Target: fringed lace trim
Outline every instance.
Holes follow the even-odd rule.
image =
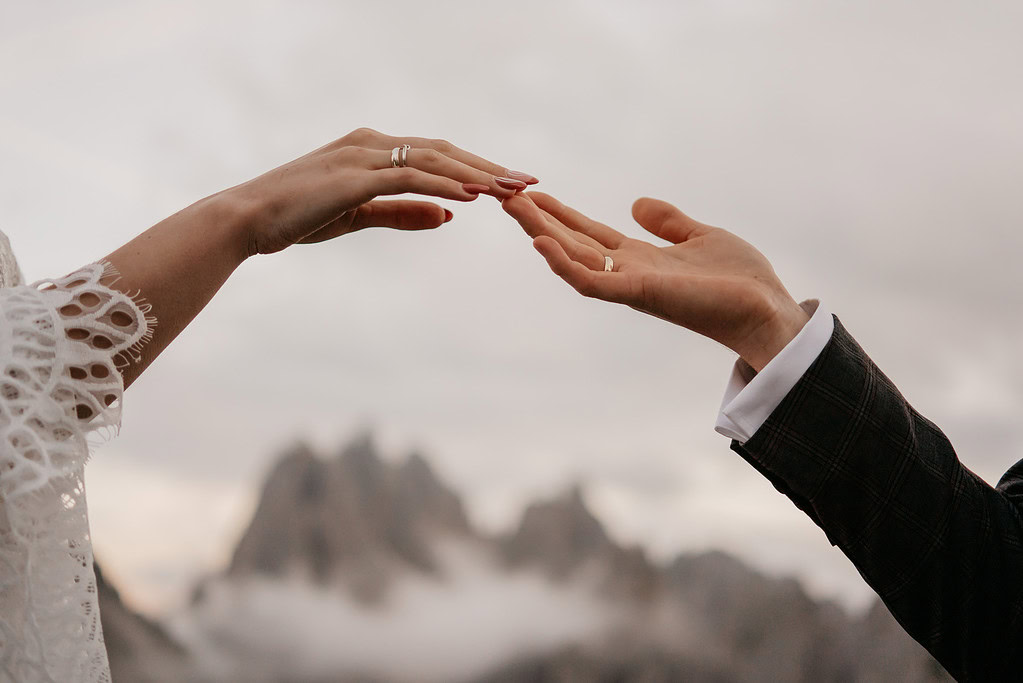
[[[134,295],[112,289],[119,276],[109,263],[94,263],[59,279],[0,290],[0,561],[0,679],[23,681],[110,681],[99,616],[83,476],[91,434],[109,438],[119,429],[123,384],[119,370],[138,359],[155,326],[150,307],[137,291]]]

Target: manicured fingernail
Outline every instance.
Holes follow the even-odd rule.
[[[462,185],[463,190],[469,193],[474,194],[479,194],[486,191],[490,190],[490,187],[486,185],[474,183],[466,183]]]
[[[523,190],[528,186],[523,181],[510,178],[496,177],[495,181],[500,187],[511,190],[519,191]]]
[[[506,175],[510,178],[522,181],[529,185],[537,184],[540,181],[535,177],[530,174],[519,171],[508,169],[506,169]]]
[[[450,222],[453,218],[453,214],[450,210],[446,209],[444,209],[445,217],[443,222],[445,223]]]

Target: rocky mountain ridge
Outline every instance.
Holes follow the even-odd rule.
[[[334,459],[326,460],[315,455],[306,445],[296,445],[280,459],[266,480],[255,514],[234,552],[227,576],[263,575],[268,576],[301,575],[319,584],[344,583],[360,601],[373,602],[381,597],[392,575],[404,568],[430,574],[439,571],[428,540],[437,533],[470,536],[471,530],[460,499],[438,481],[423,457],[413,454],[400,466],[391,466],[380,459],[368,435],[351,442]]]
[[[207,672],[211,680],[262,680],[495,681],[797,681],[950,680],[924,650],[904,634],[880,602],[863,618],[852,617],[834,603],[813,601],[795,580],[765,577],[724,552],[682,554],[665,567],[651,562],[641,548],[619,546],[589,510],[581,487],[527,507],[517,528],[502,537],[487,537],[472,528],[459,497],[438,478],[422,455],[392,465],[381,458],[370,438],[360,437],[326,460],[301,444],[287,451],[267,476],[261,499],[225,573],[197,591],[188,628],[192,640],[228,664]],[[337,650],[314,667],[319,650],[304,650],[301,656],[277,651],[316,619],[329,626],[310,631],[318,639],[323,631],[338,632]],[[451,644],[437,629],[449,621],[446,612],[459,613],[462,592],[470,607],[493,600],[500,609],[475,611],[467,623],[449,623]],[[441,660],[459,656],[458,640],[481,642],[463,668]],[[371,656],[377,631],[388,655]],[[388,657],[405,658],[407,666],[384,665]],[[495,647],[502,640],[519,642],[513,647]],[[422,652],[419,642],[438,643]],[[308,601],[304,612],[290,607]],[[552,636],[537,637],[546,627]]]

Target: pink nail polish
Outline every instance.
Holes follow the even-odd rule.
[[[453,218],[453,214],[450,210],[446,209],[444,209],[445,217],[443,222],[445,223],[450,222]]]
[[[510,178],[496,177],[495,181],[500,187],[511,190],[519,191],[524,190],[528,185],[523,181]]]
[[[474,183],[466,183],[462,185],[463,190],[469,193],[474,194],[479,194],[486,191],[490,190],[490,187],[486,185]]]
[[[519,171],[508,169],[506,169],[506,175],[510,178],[522,181],[529,185],[538,183],[540,181],[535,177],[530,174]]]

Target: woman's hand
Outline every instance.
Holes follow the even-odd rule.
[[[505,198],[502,207],[519,222],[554,272],[583,295],[623,304],[707,336],[734,350],[758,372],[800,331],[809,317],[785,289],[765,257],[751,245],[727,231],[699,223],[666,202],[647,198],[636,200],[632,210],[634,218],[647,231],[671,243],[664,247],[627,237],[539,192]],[[605,256],[612,258],[613,270],[605,273]]]
[[[375,200],[379,196],[411,193],[471,202],[484,192],[503,200],[537,180],[527,174],[511,171],[442,140],[408,137],[392,137],[363,127],[302,157],[222,193],[235,202],[246,216],[245,233],[248,255],[275,253],[293,244],[324,241],[367,227],[387,227],[410,230],[435,228],[451,219],[450,212],[431,202]],[[405,158],[408,166],[400,168],[392,167],[392,148],[410,145]]]
[[[382,226],[412,230],[434,228],[450,219],[450,212],[430,202],[375,200],[377,196],[413,193],[469,202],[485,192],[503,200],[537,180],[531,176],[508,170],[439,140],[389,137],[368,129],[361,129],[252,180],[202,200],[165,219],[106,257],[120,274],[109,282],[115,289],[145,297],[159,323],[138,362],[121,368],[126,387],[188,325],[239,265],[252,255],[274,253],[296,243],[324,241],[365,227]],[[391,149],[409,144],[405,167],[392,168]]]

